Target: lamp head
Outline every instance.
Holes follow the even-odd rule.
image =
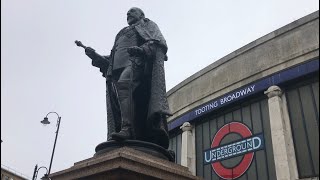
[[[48,174],[46,174],[40,179],[43,180],[50,180],[50,177],[49,179]]]
[[[41,123],[45,125],[50,124],[50,122],[46,116],[41,122]]]

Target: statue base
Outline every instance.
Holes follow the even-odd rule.
[[[171,162],[175,162],[175,156],[173,151],[171,151],[167,150],[160,146],[156,144],[148,142],[136,140],[132,140],[116,141],[111,140],[106,142],[101,143],[95,148],[95,152],[96,152],[94,156],[98,156],[100,155],[111,151],[122,147],[128,147],[136,150],[141,151],[154,156],[160,158],[171,161]]]
[[[168,179],[183,180],[200,180],[200,178],[192,175],[188,168],[169,161],[165,159],[166,155],[152,154],[155,150],[151,148],[151,154],[144,152],[147,148],[136,147],[134,142],[124,142],[117,148],[112,149],[110,145],[117,142],[111,142],[109,143],[101,143],[96,148],[96,153],[93,157],[76,163],[71,168],[50,174],[49,177],[53,180],[63,180],[78,179],[95,180],[104,179],[117,180],[122,179],[139,180],[143,179],[150,180]],[[124,143],[131,147],[122,146]]]

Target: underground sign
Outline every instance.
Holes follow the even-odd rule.
[[[264,138],[262,133],[260,134],[253,135],[251,131],[245,124],[237,122],[232,122],[225,125],[217,131],[212,141],[211,148],[204,151],[204,164],[210,164],[215,172],[218,176],[224,179],[235,179],[240,177],[247,171],[251,164],[254,157],[254,152],[259,150],[264,149]],[[224,167],[221,161],[234,158],[234,157],[243,156],[241,162],[237,165],[235,167],[229,168]],[[241,136],[242,139],[226,144],[221,145],[221,142],[227,135],[232,133],[235,133]]]

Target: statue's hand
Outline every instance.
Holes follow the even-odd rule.
[[[95,50],[94,49],[90,47],[86,47],[85,50],[86,55],[90,56],[89,57],[95,54]]]
[[[143,55],[144,54],[144,50],[141,48],[137,46],[133,46],[131,47],[130,47],[127,49],[128,53],[132,56],[136,56]]]

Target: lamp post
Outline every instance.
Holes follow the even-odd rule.
[[[45,180],[51,179],[48,177],[48,169],[46,167],[42,166],[38,168],[38,165],[36,165],[34,170],[34,174],[33,175],[32,180],[36,180],[38,173],[40,169],[45,168],[46,170],[46,174],[40,179]]]
[[[57,123],[57,131],[55,132],[56,134],[54,144],[52,153],[48,172],[46,175],[48,176],[50,175],[52,163],[55,150],[56,144],[57,139],[60,125],[61,119],[61,117],[57,114],[59,113],[53,112],[49,112],[41,122],[41,123],[45,125],[50,124],[50,121],[49,121],[47,116],[52,113],[56,114],[58,116]]]

